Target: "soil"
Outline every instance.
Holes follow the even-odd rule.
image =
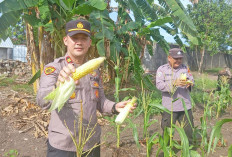
[[[36,105],[35,100],[35,95],[30,95],[26,93],[22,92],[17,92],[6,86],[0,88],[0,135],[0,156],[5,156],[3,155],[11,150],[17,150],[19,157],[45,157],[47,148],[46,145],[47,137],[46,131],[48,123],[49,117],[49,113],[43,111]],[[146,157],[146,149],[145,145],[141,141],[141,146],[139,150],[133,140],[132,129],[129,128],[121,133],[120,149],[116,149],[116,128],[111,125],[109,121],[99,118],[99,122],[102,126],[102,131],[101,142],[104,142],[101,146],[101,157],[114,157],[118,156],[123,157]],[[232,146],[232,127],[231,123],[226,123],[222,128],[222,134],[226,142],[226,147],[219,144],[214,153],[209,155],[211,157],[224,157],[228,156],[228,149],[231,144]],[[200,119],[203,115],[203,106],[199,104],[193,109],[194,118],[194,122],[195,126],[200,126]],[[160,123],[161,117],[160,115],[155,115],[151,118],[159,121],[151,126],[150,133],[159,132],[161,133]],[[138,130],[139,134],[139,137],[142,141],[143,125],[143,119],[140,115],[134,122],[140,130]],[[232,118],[232,109],[230,106],[226,111],[219,119]],[[209,126],[213,126],[218,119],[214,119],[208,122]],[[153,148],[151,156],[155,156],[155,152],[157,151],[157,144]],[[106,92],[109,97],[113,93]],[[216,79],[216,77],[212,76],[212,79]],[[200,152],[199,148],[197,151]],[[180,156],[180,153],[177,155]]]

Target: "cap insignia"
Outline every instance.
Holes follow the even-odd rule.
[[[55,68],[51,66],[52,67],[47,67],[44,71],[45,74],[48,75],[52,73],[56,70]]]
[[[180,50],[179,52],[177,52],[178,55],[182,55],[181,54]]]
[[[80,21],[77,25],[77,29],[78,28],[82,29],[83,27],[83,25]]]

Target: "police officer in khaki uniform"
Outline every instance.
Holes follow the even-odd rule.
[[[174,48],[169,50],[168,63],[159,67],[157,70],[156,77],[156,86],[162,93],[162,105],[170,111],[173,111],[173,124],[175,124],[177,120],[181,125],[181,121],[185,125],[184,128],[185,132],[189,139],[190,143],[192,142],[192,133],[193,131],[185,114],[183,105],[182,100],[184,101],[193,127],[193,117],[191,109],[192,108],[191,103],[190,93],[191,87],[192,87],[194,82],[193,77],[188,68],[183,64],[182,65],[183,54],[182,50],[178,48]],[[163,130],[167,127],[171,127],[171,115],[168,113],[164,112],[163,111],[162,116],[161,126]],[[186,74],[187,78],[188,79],[184,80],[180,79],[181,74]],[[187,84],[187,80],[191,81],[192,83],[188,83]],[[176,99],[178,98],[180,98],[179,99],[173,102],[172,101]],[[172,90],[175,89],[177,90]]]
[[[96,111],[112,113],[118,113],[125,105],[128,101],[116,103],[109,100],[105,97],[99,71],[97,70],[75,82],[76,84],[76,88],[74,94],[66,103],[60,112],[54,109],[51,113],[51,117],[48,130],[49,134],[48,139],[48,146],[47,157],[76,157],[76,148],[65,124],[66,123],[72,134],[76,133],[78,137],[78,125],[74,131],[74,121],[78,124],[78,117],[79,117],[81,108],[80,107],[82,102],[83,108],[83,128],[86,130],[94,130],[94,134],[88,141],[84,147],[84,151],[87,151],[95,145],[100,143],[101,128],[98,124],[94,127],[97,121]],[[43,98],[62,82],[67,79],[72,75],[76,68],[85,62],[86,55],[91,44],[91,27],[88,21],[78,19],[70,21],[66,24],[66,35],[63,39],[64,43],[67,47],[67,51],[66,55],[57,59],[45,66],[45,68],[40,80],[40,87],[37,96],[37,101],[39,105],[45,109],[50,108],[51,102],[44,101]],[[100,157],[100,146],[97,146],[87,157]]]

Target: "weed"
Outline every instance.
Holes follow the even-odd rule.
[[[24,84],[16,84],[12,86],[12,89],[16,91],[21,91],[32,94],[33,93],[33,89],[32,85]]]
[[[4,157],[17,157],[18,155],[18,151],[13,149],[10,150],[4,154]]]
[[[15,79],[16,81],[17,76],[14,76],[9,78],[3,75],[4,76],[0,76],[0,87],[5,86],[9,86],[15,83]]]

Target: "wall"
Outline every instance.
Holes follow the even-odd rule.
[[[155,73],[159,66],[160,66],[167,63],[167,55],[161,47],[157,44],[153,46],[153,51],[154,53],[152,57],[148,52],[146,48],[145,51],[145,53],[143,58],[142,60],[143,66],[146,72],[153,73]],[[212,56],[209,55],[211,54],[205,53],[203,65],[203,69],[222,68],[224,68],[226,65],[225,55],[220,53]],[[184,64],[188,65],[191,70],[197,70],[198,68],[198,63],[200,62],[201,56],[200,52],[198,52],[190,51],[187,47],[187,53],[184,53]],[[227,55],[227,59],[231,60],[232,63],[232,55]],[[177,45],[170,45],[171,48],[178,47]]]
[[[7,59],[7,49],[5,48],[0,48],[0,59]]]
[[[0,48],[0,59],[13,59],[13,49],[11,48]]]

